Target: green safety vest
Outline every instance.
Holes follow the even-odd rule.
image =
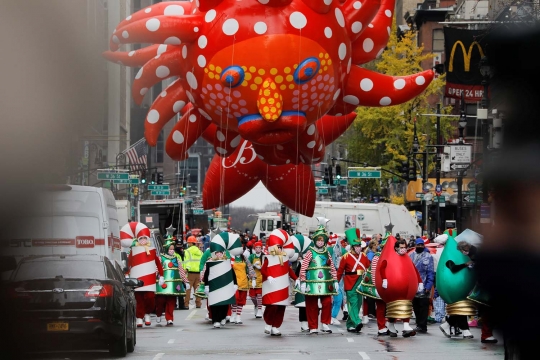
[[[191,272],[200,272],[200,262],[203,254],[202,253],[200,249],[196,246],[190,246],[189,248],[185,250],[183,266],[186,271]]]

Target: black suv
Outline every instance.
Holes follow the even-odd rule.
[[[22,259],[13,273],[7,287],[8,304],[12,318],[10,322],[16,338],[22,341],[17,345],[18,351],[64,350],[90,350],[98,348],[108,348],[111,354],[122,357],[134,350],[136,339],[134,288],[143,285],[138,279],[126,279],[122,274],[119,265],[115,267],[107,257],[95,255],[59,255],[29,257]]]

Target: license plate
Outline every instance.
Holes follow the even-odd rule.
[[[47,331],[68,331],[69,329],[69,323],[57,322],[55,323],[48,323],[47,326]]]

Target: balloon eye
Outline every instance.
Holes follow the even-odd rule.
[[[302,84],[308,81],[314,77],[318,73],[320,66],[318,59],[314,57],[310,57],[301,62],[296,70],[294,74],[294,81],[298,84]]]
[[[241,67],[237,66],[231,66],[224,69],[221,74],[220,79],[222,83],[226,86],[231,88],[239,85],[243,83],[244,77],[244,71]]]

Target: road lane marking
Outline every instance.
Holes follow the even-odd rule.
[[[152,359],[155,360],[161,359],[161,357],[166,353],[159,353]]]
[[[186,318],[186,320],[189,320],[196,314],[197,310],[193,310]]]
[[[349,343],[354,342],[354,339],[352,338],[347,338],[347,340]]]
[[[364,352],[359,352],[359,354],[362,358],[364,360],[368,360],[371,358]]]
[[[173,344],[175,341],[175,339],[171,339],[167,342],[170,344]]]

